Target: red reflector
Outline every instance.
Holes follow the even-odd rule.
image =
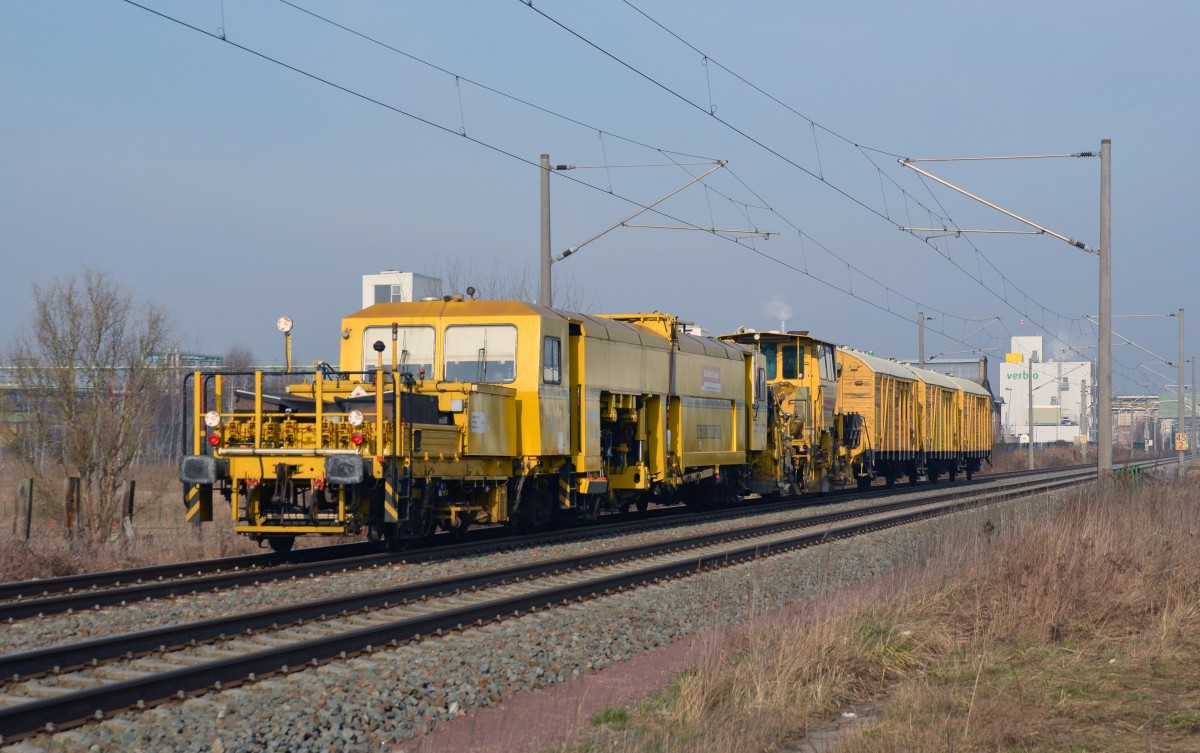
[[[325,478],[315,478],[312,483],[315,490],[321,490],[325,488]]]
[[[220,444],[221,440],[219,434],[213,433],[209,434],[207,439],[209,444],[214,447]]]
[[[364,439],[361,433],[355,432],[357,433],[352,434],[351,439],[352,443],[357,446],[362,444]]]
[[[247,479],[245,483],[246,483],[247,488],[251,489],[256,488],[259,484],[259,479],[253,478],[251,479]]]

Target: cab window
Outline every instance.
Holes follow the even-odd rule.
[[[453,325],[446,328],[444,340],[445,356],[443,378],[447,381],[505,383],[514,381],[516,376],[517,328],[511,325]]]
[[[774,381],[777,377],[777,349],[774,344],[762,345],[761,351],[765,361],[766,373],[766,377],[768,381]]]
[[[836,375],[834,361],[834,349],[825,345],[818,346],[820,375],[822,380],[836,380]]]
[[[556,337],[545,337],[543,351],[543,382],[547,384],[561,384],[561,339]]]
[[[782,377],[785,379],[795,379],[802,378],[804,372],[803,367],[804,347],[795,345],[785,345],[782,349],[783,358],[782,359]]]
[[[416,377],[423,371],[427,377],[432,378],[434,358],[434,328],[429,326],[402,326],[397,328],[395,362],[398,373],[409,373]],[[363,353],[363,371],[374,369],[380,361],[379,356],[374,349],[374,343],[381,342],[385,345],[382,354],[382,364],[385,369],[390,369],[392,365],[392,327],[388,326],[372,326],[364,328],[362,341]]]

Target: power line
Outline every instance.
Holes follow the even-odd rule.
[[[127,4],[229,45],[271,63],[370,103],[447,133],[463,138],[472,143],[528,165],[540,169],[540,165],[500,147],[379,100],[229,39],[224,34],[217,34],[131,0],[122,0]],[[882,306],[854,293],[852,289],[844,288],[760,250],[755,246],[747,246],[738,239],[712,232],[718,237],[749,249],[756,254],[838,291],[851,296],[875,308],[912,323],[916,321],[886,306]],[[556,171],[560,177],[586,187],[609,194],[637,207],[648,209],[663,217],[696,229],[705,229],[687,221],[656,209],[652,209],[635,200]],[[848,268],[859,272],[889,292],[893,292],[917,305],[921,305],[916,300],[892,290],[847,262]],[[669,160],[672,153],[691,158],[696,156],[680,152],[675,152],[642,145],[665,155]],[[945,317],[962,319],[963,317],[943,312],[930,305],[929,309]],[[942,332],[938,333],[969,348],[969,344]],[[844,262],[841,258],[822,245],[822,249]],[[801,243],[805,237],[814,240],[792,225],[800,233]],[[598,130],[580,123],[591,130]],[[284,3],[295,8],[289,1]],[[740,182],[749,189],[739,178]]]
[[[783,161],[824,184],[861,207],[899,228],[903,227],[891,218],[890,213],[883,213],[829,181],[824,176],[801,165],[715,114],[715,108],[705,108],[627,62],[541,10],[526,0],[520,2],[548,21],[620,65],[695,109],[705,113],[729,129]],[[819,124],[713,59],[677,34],[633,5],[629,0],[622,0],[631,8],[695,52],[703,56],[705,63],[712,62],[752,88],[816,127],[859,149],[875,168],[881,180],[886,174],[865,154],[865,150],[896,157],[889,152],[864,146]],[[910,233],[914,237],[923,242],[1015,312],[1033,320],[1033,315],[1028,311],[1019,309],[1009,301],[1007,295],[999,294],[984,282],[981,274],[977,277],[973,275],[947,253],[943,253],[929,239]],[[1042,321],[1036,322],[1044,330],[1050,332],[1044,321],[1046,312],[1063,321],[1072,319],[1056,312],[1033,299],[992,264],[971,240],[966,240],[979,258],[983,258],[1001,276],[1006,288],[1010,285],[1018,292],[1043,310]],[[955,224],[948,215],[937,215],[888,176],[888,180],[907,198],[912,200],[929,214],[951,224]]]
[[[583,122],[577,119],[536,104],[524,99],[487,85],[481,83],[472,79],[433,63],[359,31],[344,25],[332,19],[299,6],[289,0],[277,0],[281,3],[296,10],[371,43],[386,49],[402,56],[408,59],[419,63],[448,76],[453,76],[457,85],[461,80],[469,83],[489,92],[531,108],[543,113],[556,117],[573,124],[587,129],[596,131],[600,137],[603,150],[603,135],[607,134],[631,144],[656,151],[665,155],[669,158],[671,154],[676,154],[689,157],[695,157],[701,159],[705,158],[683,152],[668,150],[661,148],[652,146],[632,138],[615,134]],[[832,251],[827,247],[816,241],[810,236],[806,236],[811,240],[819,246],[823,250],[845,265],[850,269],[878,285],[888,292],[895,292],[903,298],[910,301],[919,308],[921,305],[918,301],[893,290],[888,286],[875,278],[865,271],[849,262],[848,260]],[[774,210],[768,207],[764,207],[783,220],[803,237],[805,236],[802,230],[793,223]],[[952,314],[938,310],[931,306],[925,306],[930,310],[940,314],[945,317],[958,318],[962,318]],[[753,194],[762,201],[760,196],[749,187],[745,182],[738,178],[738,181]],[[835,286],[835,289],[844,292],[862,300],[867,300],[855,295],[851,292]],[[836,136],[850,143],[849,140],[822,126],[823,129]],[[719,194],[725,195],[713,188],[705,181],[706,190],[713,190]],[[608,165],[606,159],[605,169],[619,166]],[[726,196],[724,197],[731,202],[738,201]],[[612,194],[611,181],[607,192]],[[816,279],[816,277],[804,271],[805,274]],[[715,63],[723,69],[729,71],[722,65]],[[672,160],[677,165],[681,164],[676,160]],[[855,144],[856,147],[863,148],[868,148]],[[799,113],[795,113],[801,117],[806,117]],[[889,306],[883,310],[890,310]],[[744,207],[750,205],[743,203]],[[461,109],[461,97],[460,99],[460,111]],[[771,258],[768,254],[765,258]],[[938,334],[945,334],[943,331]],[[909,318],[908,321],[914,321]]]

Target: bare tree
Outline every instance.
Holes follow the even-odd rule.
[[[225,353],[222,360],[222,371],[243,372],[252,372],[255,368],[255,362],[253,354],[249,349],[241,346],[232,346]],[[224,383],[224,410],[233,410],[237,402],[236,394],[238,390],[252,390],[254,385],[254,377],[245,375],[226,376]]]
[[[40,478],[71,475],[80,477],[82,518],[92,532],[106,531],[119,515],[118,488],[143,448],[148,426],[174,384],[172,328],[164,312],[152,304],[137,305],[119,283],[103,272],[85,268],[81,277],[55,281],[46,287],[34,286],[35,308],[28,327],[15,338],[9,349],[9,360],[14,366],[15,387],[10,396],[23,408],[25,420],[14,423],[4,434],[5,445]]]
[[[490,272],[463,265],[460,260],[442,257],[432,274],[443,279],[446,292],[464,293],[467,286],[476,287],[480,299],[537,301],[541,281],[532,277],[528,266],[517,268],[493,263]],[[594,310],[594,305],[587,298],[586,291],[571,278],[560,274],[554,278],[554,307],[565,310],[582,311]]]

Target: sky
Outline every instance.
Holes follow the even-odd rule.
[[[552,249],[561,255],[722,162],[726,165],[628,223],[685,229],[617,227],[554,265],[555,304],[594,312],[668,311],[715,334],[744,327],[799,329],[887,357],[916,358],[919,311],[926,313],[926,356],[983,354],[1002,362],[1011,335],[1045,335],[1047,352],[1067,360],[1096,357],[1098,258],[1047,234],[937,233],[902,228],[1031,229],[900,165],[897,158],[1078,154],[1112,141],[1113,312],[1116,340],[1113,388],[1119,394],[1166,392],[1177,378],[1178,318],[1164,315],[1191,308],[1185,358],[1200,350],[1200,306],[1193,306],[1198,266],[1187,226],[1200,156],[1200,58],[1192,48],[1200,4],[1173,0],[1138,6],[1114,2],[873,2],[602,0],[465,0],[439,3],[299,0],[143,0],[145,8],[120,0],[0,1],[0,235],[5,283],[0,303],[0,347],[30,322],[34,288],[91,268],[107,272],[135,297],[166,309],[184,350],[218,354],[246,347],[263,363],[283,360],[277,317],[292,316],[295,360],[337,359],[340,318],[360,308],[361,275],[394,268],[446,278],[455,288],[537,293],[540,245],[539,154],[578,168],[551,174]],[[1047,229],[1099,247],[1099,158],[1067,158],[923,163],[919,166]]]

